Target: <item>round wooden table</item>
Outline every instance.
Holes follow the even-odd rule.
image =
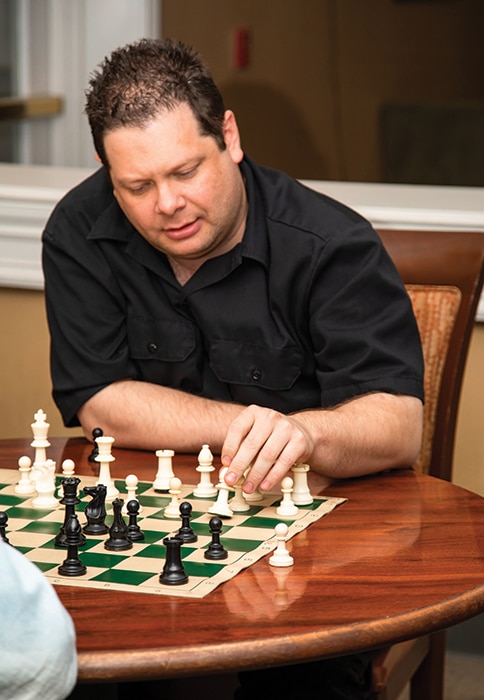
[[[293,538],[290,543],[294,566],[280,570],[270,566],[266,556],[201,600],[65,586],[57,587],[58,594],[74,620],[77,636],[80,682],[122,681],[223,673],[311,660],[371,649],[446,628],[484,611],[484,499],[452,484],[405,469],[362,478],[336,482],[324,490],[326,494],[348,498],[347,502]],[[49,438],[48,456],[60,464],[66,457],[75,460],[77,473],[97,475],[98,466],[87,460],[93,446],[81,438]],[[135,473],[139,479],[153,481],[158,465],[154,453],[115,449],[111,472],[116,479]],[[28,439],[1,440],[0,468],[16,469],[19,456],[35,454]],[[174,455],[174,470],[184,483],[198,484],[197,455]],[[324,480],[311,473],[312,493],[319,493]]]

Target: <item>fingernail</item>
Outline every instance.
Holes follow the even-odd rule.
[[[225,476],[224,478],[225,482],[229,485],[234,485],[237,480],[237,476],[236,474],[232,472],[228,472]]]
[[[221,462],[224,466],[228,466],[231,462],[231,458],[229,455],[225,455],[221,457]]]

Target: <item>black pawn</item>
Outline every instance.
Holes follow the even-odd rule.
[[[192,511],[192,507],[190,503],[185,501],[180,504],[180,508],[179,508],[182,520],[182,524],[177,534],[177,537],[182,540],[183,543],[187,543],[196,542],[198,538],[192,528],[190,524],[190,520]]]
[[[220,536],[222,528],[222,522],[220,518],[216,517],[212,517],[209,523],[212,540],[208,547],[204,553],[204,558],[211,560],[218,560],[227,558],[228,553],[220,542]]]
[[[4,542],[8,544],[10,544],[8,538],[6,534],[6,528],[8,521],[8,516],[6,512],[2,511],[0,513],[0,539]]]
[[[103,436],[103,430],[100,428],[93,428],[92,434],[94,445],[92,451],[88,457],[88,462],[96,462],[96,458],[99,453],[99,448],[96,442],[96,438]]]
[[[87,523],[82,530],[87,534],[92,535],[101,535],[109,532],[109,528],[105,523],[106,513],[105,502],[106,498],[107,488],[104,484],[98,484],[95,486],[84,486],[84,493],[93,498],[86,506],[84,510],[87,519]]]
[[[168,585],[179,585],[188,582],[188,577],[183,567],[181,559],[181,549],[182,541],[177,537],[169,537],[162,540],[166,548],[166,558],[163,570],[159,577],[160,583]]]
[[[60,501],[61,504],[65,506],[65,515],[64,522],[54,541],[55,545],[59,547],[68,547],[66,532],[65,529],[70,519],[71,515],[75,513],[75,507],[80,501],[77,495],[78,487],[80,479],[76,477],[66,477],[60,480],[63,488],[63,497]],[[85,543],[85,537],[81,531],[78,545],[81,545]]]
[[[124,500],[116,497],[112,503],[114,515],[112,524],[109,530],[110,537],[106,541],[104,545],[106,549],[113,551],[121,551],[130,549],[133,547],[133,543],[128,538],[128,528],[122,516],[121,511]]]
[[[127,535],[130,541],[140,541],[144,540],[145,536],[137,522],[137,518],[139,513],[140,507],[140,503],[135,499],[131,499],[127,504],[127,509],[129,517],[129,521],[127,531]]]
[[[59,574],[65,576],[80,576],[87,572],[86,566],[84,566],[78,556],[78,549],[81,536],[81,527],[77,516],[74,512],[65,526],[65,531],[67,542],[68,551],[67,556],[62,565],[58,567]]]

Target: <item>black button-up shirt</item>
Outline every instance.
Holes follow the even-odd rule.
[[[177,281],[165,256],[143,239],[126,219],[114,199],[110,183],[103,168],[69,193],[56,207],[43,234],[43,258],[47,310],[51,337],[51,368],[55,400],[67,425],[78,425],[76,413],[85,401],[109,383],[125,378],[156,383],[211,398],[272,407],[286,413],[307,408],[332,406],[350,398],[375,391],[423,396],[421,351],[417,328],[403,284],[371,226],[359,214],[273,170],[261,168],[246,158],[241,165],[250,202],[244,240],[228,253],[207,261],[183,287]]]

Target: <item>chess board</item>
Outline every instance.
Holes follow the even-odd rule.
[[[223,519],[221,541],[228,554],[226,559],[219,561],[208,561],[203,555],[211,540],[209,522],[212,515],[207,512],[216,499],[201,499],[193,496],[194,486],[183,485],[181,499],[192,504],[191,525],[198,537],[198,542],[182,545],[182,562],[189,581],[181,585],[162,585],[159,580],[165,559],[164,537],[175,535],[181,525],[181,519],[166,518],[163,511],[171,499],[169,495],[155,492],[150,483],[139,482],[136,496],[142,509],[137,521],[146,538],[142,541],[133,543],[132,549],[121,552],[107,551],[103,545],[108,536],[86,536],[86,543],[79,548],[79,557],[88,570],[83,576],[67,577],[59,575],[58,568],[68,555],[66,549],[55,546],[54,539],[64,521],[65,508],[61,505],[53,509],[40,509],[32,507],[32,498],[16,494],[14,489],[19,477],[18,471],[0,469],[0,511],[7,512],[8,520],[6,533],[10,543],[39,567],[54,585],[130,591],[140,593],[196,598],[203,598],[218,586],[275,549],[277,545],[274,530],[277,523],[286,522],[289,539],[329,513],[347,499],[332,497],[315,497],[312,505],[300,506],[296,515],[290,518],[282,518],[275,513],[281,495],[265,495],[263,499],[250,505],[250,510]],[[81,477],[79,492],[80,503],[76,507],[81,525],[86,523],[84,508],[92,499],[82,493],[83,486],[96,484],[95,477]],[[127,495],[125,481],[115,481],[121,498]],[[111,504],[106,503],[107,516],[105,524],[110,525],[113,513]]]

